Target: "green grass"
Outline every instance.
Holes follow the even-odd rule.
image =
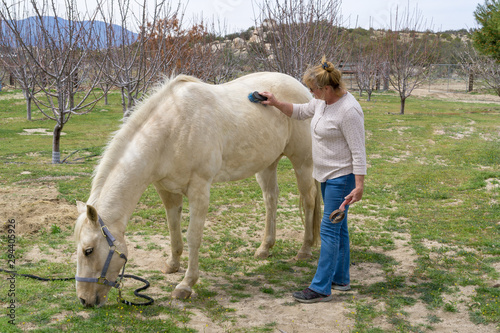
[[[365,112],[366,141],[369,167],[363,200],[350,208],[351,258],[357,267],[378,267],[379,279],[370,283],[352,275],[353,291],[336,295],[349,309],[353,332],[384,332],[388,326],[392,332],[428,332],[441,323],[440,312],[468,317],[474,324],[500,326],[498,272],[500,253],[500,209],[499,205],[500,183],[500,106],[496,104],[463,103],[411,97],[407,102],[406,115],[391,115],[399,110],[399,99],[393,94],[375,94],[372,102],[360,101]],[[8,324],[4,315],[0,321],[0,332],[19,332],[29,329],[35,332],[84,331],[103,332],[128,330],[146,332],[192,332],[189,326],[196,310],[230,332],[274,332],[279,325],[275,322],[253,327],[239,327],[235,308],[221,303],[221,297],[227,297],[232,305],[267,296],[289,307],[299,306],[289,300],[291,292],[307,286],[314,274],[319,252],[316,248],[310,261],[290,261],[301,246],[297,240],[278,238],[270,258],[256,261],[252,255],[261,242],[258,235],[263,228],[265,212],[259,187],[253,178],[242,181],[213,185],[208,219],[213,223],[205,231],[200,253],[200,269],[204,273],[195,288],[196,298],[173,303],[169,296],[175,284],[168,282],[158,270],[143,269],[141,263],[131,258],[131,267],[157,287],[155,305],[148,307],[129,307],[115,301],[116,291],[110,293],[110,301],[100,309],[83,309],[77,300],[73,282],[41,282],[20,277],[16,278],[16,327]],[[98,105],[96,110],[84,116],[74,116],[64,128],[61,143],[63,158],[73,153],[68,164],[51,165],[51,136],[19,135],[26,129],[44,128],[50,133],[54,124],[35,113],[33,122],[25,120],[24,101],[17,99],[0,99],[0,186],[18,188],[48,183],[57,185],[60,199],[73,203],[87,200],[93,170],[112,132],[119,128],[122,115],[118,94],[112,94],[110,106]],[[75,263],[68,260],[56,263],[47,258],[33,263],[23,259],[35,243],[48,258],[55,251],[70,257],[74,250],[70,228],[51,223],[45,231],[16,236],[17,269],[22,273],[34,273],[44,276],[66,276],[74,274]],[[168,238],[163,205],[151,185],[143,194],[127,228],[130,246],[146,251],[158,251],[162,248],[153,239],[154,235]],[[302,227],[298,213],[298,193],[291,164],[284,158],[278,167],[280,195],[277,229],[302,232]],[[399,271],[402,262],[392,254],[403,240],[413,255],[413,270]],[[413,322],[409,313],[416,304],[422,304],[430,313],[424,321]],[[6,232],[2,233],[0,245],[0,266],[4,267],[8,259]],[[9,301],[7,283],[0,283],[0,303],[4,310]],[[188,204],[184,201],[182,229],[186,232],[188,224]],[[459,296],[461,289],[472,287],[474,291],[465,302]],[[134,298],[129,286],[125,292],[126,298]],[[183,256],[183,268],[188,263]]]

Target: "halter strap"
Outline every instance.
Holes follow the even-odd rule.
[[[101,231],[106,239],[110,247],[114,246],[114,243],[116,240],[109,230],[107,226],[104,223],[100,216],[98,216],[98,220],[101,228]]]
[[[121,283],[123,279],[125,268],[127,261],[127,257],[122,253],[116,250],[116,246],[113,244],[116,240],[102,220],[100,216],[98,216],[98,220],[100,225],[101,232],[106,239],[110,248],[108,255],[102,270],[99,278],[91,278],[81,277],[75,276],[75,280],[79,282],[85,282],[96,283],[120,289]],[[116,281],[108,281],[105,277],[112,259],[113,255],[115,252],[119,254],[120,258],[124,259],[125,261],[120,275]]]

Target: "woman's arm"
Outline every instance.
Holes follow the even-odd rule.
[[[354,190],[348,195],[345,198],[346,202],[350,200],[349,204],[351,204],[355,202],[360,201],[363,195],[364,187],[364,180],[365,176],[363,175],[355,175],[355,180],[356,186]]]
[[[293,104],[285,102],[282,102],[276,99],[276,98],[272,93],[268,92],[260,92],[260,94],[268,98],[267,99],[266,101],[262,101],[261,104],[273,106],[279,109],[281,112],[289,117],[291,117],[293,113]]]

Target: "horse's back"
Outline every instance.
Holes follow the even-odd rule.
[[[308,132],[308,122],[300,122],[289,118],[273,107],[250,102],[247,96],[254,91],[270,91],[278,98],[294,103],[305,103],[311,98],[310,93],[301,83],[287,75],[276,73],[254,73],[220,85],[211,85],[195,80],[181,80],[171,91],[171,96],[166,97],[156,120],[154,126],[160,128],[162,133],[170,133],[167,146],[183,147],[172,155],[173,149],[167,149],[169,154],[162,154],[165,159],[176,159],[162,164],[177,168],[177,174],[189,174],[195,172],[215,182],[234,180],[249,177],[269,166],[283,154],[295,130]],[[304,140],[311,140],[307,135]]]
[[[279,100],[283,100],[292,103],[305,103],[310,100],[311,96],[307,88],[294,78],[285,74],[274,72],[259,72],[246,75],[222,85],[221,86],[232,90],[232,86],[240,86],[257,87],[259,91],[266,90],[273,93]]]

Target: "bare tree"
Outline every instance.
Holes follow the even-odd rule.
[[[479,77],[480,81],[485,87],[493,89],[498,96],[500,96],[500,63],[496,61],[493,57],[480,54],[472,45],[468,44],[463,47],[461,51],[457,56],[459,62],[464,72],[469,73],[469,76],[473,76],[476,83]]]
[[[211,54],[209,54],[204,58],[210,60],[209,67],[211,70],[209,74],[204,77],[206,81],[216,84],[223,83],[234,79],[244,72],[244,65],[248,58],[246,50],[236,48],[232,41],[224,41],[226,42],[211,45]]]
[[[234,47],[232,41],[222,39],[224,28],[221,24],[207,23],[202,19],[200,23],[193,24],[190,28],[179,31],[177,38],[177,45],[180,55],[176,63],[175,68],[170,69],[170,72],[182,73],[195,76],[205,81],[216,84],[228,81],[237,77],[241,70],[242,51]]]
[[[486,56],[482,58],[482,63],[480,67],[479,71],[483,79],[486,86],[494,90],[499,97],[500,95],[500,64],[497,60],[492,57]]]
[[[22,48],[22,44],[13,32],[8,28],[6,24],[0,24],[0,61],[2,65],[16,81],[20,86],[26,101],[27,109],[27,119],[31,121],[32,109],[32,100],[35,88],[35,73],[31,72],[36,68],[32,68],[27,64],[27,60],[24,52],[19,52]],[[25,20],[21,21],[11,22],[12,25],[15,25],[18,31],[31,31],[34,23],[32,20]]]
[[[127,0],[118,0],[110,3],[108,7],[102,7],[102,12],[107,24],[107,47],[109,52],[108,61],[105,67],[105,79],[108,84],[110,83],[121,89],[123,110],[124,114],[147,92],[149,88],[160,80],[164,69],[177,59],[177,52],[178,48],[173,45],[167,51],[167,41],[176,31],[172,28],[176,24],[181,25],[180,2],[174,10],[166,0],[158,0],[153,3],[144,0],[138,3]]]
[[[288,74],[300,80],[307,67],[317,63],[323,55],[338,66],[347,61],[349,56],[349,48],[347,44],[347,32],[341,27],[340,0],[264,0],[260,8],[260,16],[256,21],[256,30],[250,41],[250,51],[255,63],[255,67],[260,70],[276,71]]]
[[[375,39],[372,39],[363,43],[355,43],[355,54],[353,54],[353,69],[357,84],[360,91],[360,97],[364,90],[368,96],[367,100],[370,101],[373,91],[377,89],[381,80],[384,80],[386,61],[382,43]]]
[[[32,120],[32,103],[33,97],[36,93],[35,89],[36,87],[36,78],[35,74],[30,71],[30,66],[22,65],[23,61],[19,61],[16,66],[11,66],[11,73],[19,84],[23,92],[26,103],[27,120]]]
[[[62,129],[73,115],[88,113],[102,96],[97,94],[95,88],[99,82],[100,74],[100,67],[96,66],[94,54],[100,48],[96,44],[94,25],[95,15],[88,16],[84,22],[77,5],[77,0],[64,0],[64,18],[60,16],[57,0],[34,0],[8,3],[7,0],[2,0],[0,12],[0,16],[6,27],[8,38],[15,41],[15,51],[19,59],[23,59],[27,72],[34,81],[34,92],[31,96],[34,103],[44,116],[56,122],[53,133],[52,158],[52,163],[56,164],[61,162],[60,155],[60,141]],[[27,21],[31,21],[29,25],[22,25]]]
[[[391,28],[386,34],[385,43],[385,47],[388,52],[388,59],[390,67],[390,75],[389,79],[392,86],[399,94],[401,102],[400,105],[400,114],[404,114],[406,99],[410,96],[414,89],[423,83],[426,79],[429,72],[430,66],[438,57],[438,46],[439,40],[437,36],[424,28],[423,19],[417,7],[413,12],[408,8],[400,15],[398,8],[396,8],[394,20],[391,20]]]

